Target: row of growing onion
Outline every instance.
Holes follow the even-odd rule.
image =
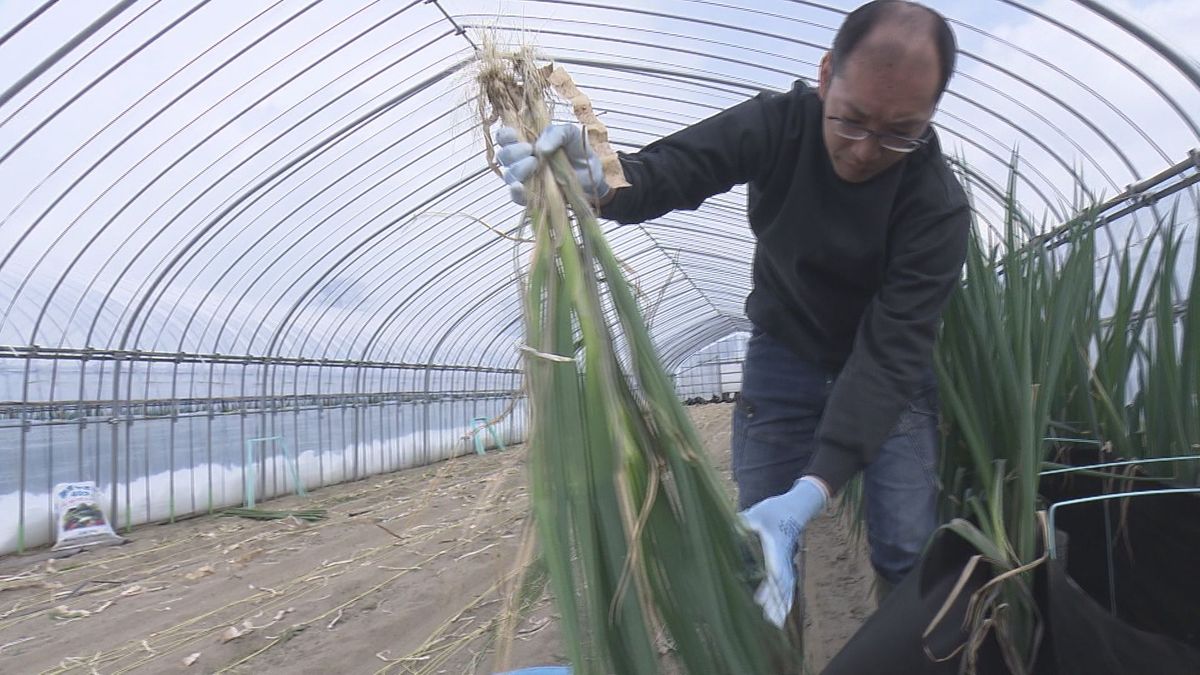
[[[1104,460],[1200,455],[1200,252],[1200,243],[1193,246],[1191,268],[1181,267],[1186,221],[1175,210],[1156,220],[1148,237],[1118,241],[1093,209],[1083,209],[1053,246],[1029,244],[1036,230],[1017,202],[1015,162],[1006,194],[1005,222],[999,233],[975,227],[962,286],[948,303],[935,356],[944,414],[943,509],[950,528],[974,544],[1001,582],[986,586],[974,599],[968,619],[975,635],[992,630],[1010,671],[1018,673],[1030,671],[1043,632],[1032,590],[1033,569],[1045,556],[1047,532],[1039,513],[1047,506],[1039,491],[1040,472],[1060,460],[1067,446],[1092,446]],[[1197,486],[1197,462],[1147,464],[1134,475]],[[1101,237],[1108,237],[1110,254],[1099,255]]]

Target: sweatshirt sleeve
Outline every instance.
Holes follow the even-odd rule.
[[[695,210],[709,197],[729,191],[733,186],[763,178],[773,164],[780,135],[788,131],[788,121],[795,113],[797,97],[786,93],[764,92],[744,102],[654,142],[636,153],[620,155],[621,164],[630,186],[616,190],[614,197],[601,211],[602,216],[624,224],[641,223],[678,209]]]
[[[941,208],[911,210],[931,214],[914,217],[897,229],[906,232],[899,236],[887,267],[884,284],[869,304],[859,324],[852,351],[832,390],[816,436],[816,450],[807,472],[824,480],[833,494],[874,458],[930,368],[937,328],[946,300],[958,284],[967,248],[970,224],[969,206],[959,190],[946,207],[944,191]]]

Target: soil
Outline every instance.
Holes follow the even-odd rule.
[[[417,673],[486,674],[511,668],[566,663],[553,605],[544,595],[518,616],[509,606],[513,572],[519,567],[528,503],[522,447],[481,457],[473,455],[260,504],[262,510],[327,509],[327,518],[310,523],[295,518],[265,521],[208,515],[174,523],[134,528],[127,545],[86,550],[70,557],[47,549],[0,558],[0,673]],[[835,516],[823,515],[808,533],[806,649],[811,672],[819,672],[874,608],[870,568],[863,546]],[[730,405],[720,404],[688,408],[733,496],[728,477]]]

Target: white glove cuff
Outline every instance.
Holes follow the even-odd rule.
[[[806,475],[798,480],[810,483],[815,486],[819,490],[823,497],[822,508],[829,503],[831,499],[831,494],[828,486],[825,481],[816,476],[810,475]]]

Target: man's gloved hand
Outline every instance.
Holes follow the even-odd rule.
[[[794,560],[802,532],[810,520],[822,510],[828,500],[827,488],[816,477],[804,477],[796,481],[788,492],[762,501],[739,514],[746,527],[759,535],[766,569],[766,577],[757,590],[755,598],[767,619],[781,628],[794,600],[796,582]]]
[[[581,128],[573,124],[551,124],[544,129],[535,144],[519,141],[516,131],[510,127],[501,127],[496,133],[496,141],[500,147],[495,156],[503,167],[503,178],[509,186],[512,201],[523,206],[527,203],[523,182],[537,170],[540,159],[560,148],[564,149],[571,165],[574,169],[584,192],[593,200],[602,200],[611,188],[605,181],[602,166],[599,158],[587,143]]]

